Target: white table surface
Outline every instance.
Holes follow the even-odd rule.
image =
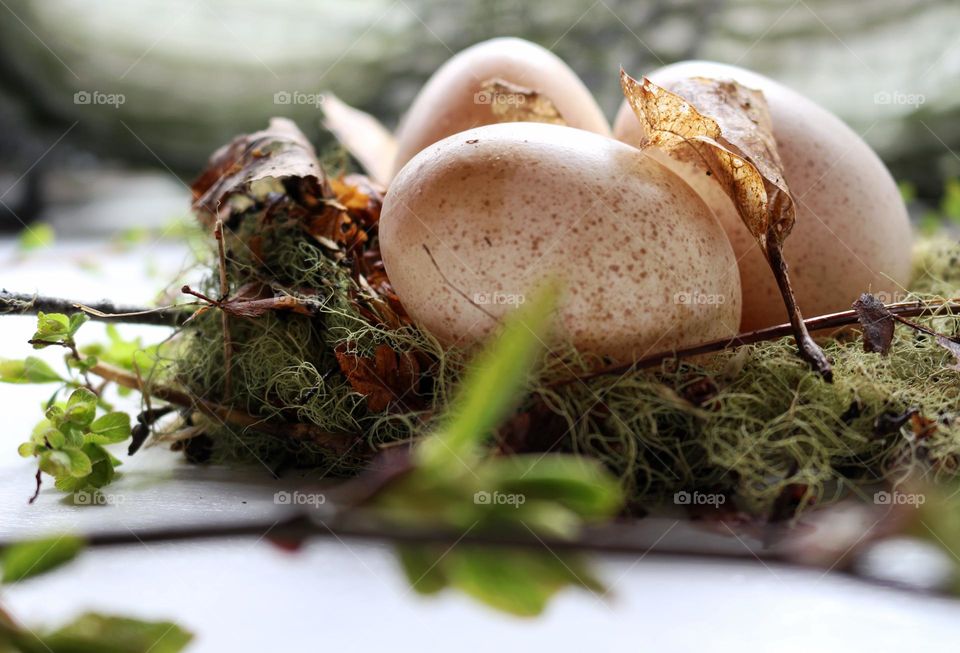
[[[620,558],[597,559],[598,571],[614,591],[604,599],[571,589],[558,597],[540,619],[524,620],[501,615],[452,592],[425,599],[410,593],[388,547],[331,540],[313,542],[294,555],[261,541],[237,540],[122,547],[87,552],[73,565],[4,590],[3,602],[27,624],[58,623],[86,609],[176,620],[198,634],[189,651],[212,653],[299,650],[352,651],[698,651],[940,651],[955,647],[960,635],[960,603],[864,585],[850,579],[758,565]],[[34,463],[19,458],[15,450],[37,420],[48,388],[2,385],[0,391],[5,427],[0,453],[0,537],[40,535],[64,529],[144,527],[198,520],[262,517],[274,509],[273,492],[302,482],[294,476],[273,482],[263,469],[231,469],[185,465],[177,455],[157,447],[127,458],[121,444],[116,452],[125,460],[123,477],[106,491],[124,499],[119,505],[80,508],[67,503],[48,483],[35,505],[26,505],[33,488]],[[9,242],[0,244],[0,288],[93,300],[106,296],[129,303],[146,301],[178,270],[185,254],[174,245],[154,245],[118,255],[95,243],[60,245],[20,260]],[[32,352],[25,341],[32,334],[32,318],[0,318],[0,356],[21,358]],[[164,330],[123,326],[123,334],[143,333],[149,341]],[[82,270],[76,262],[99,258],[99,269]],[[80,336],[96,334],[101,327],[88,324]],[[146,275],[151,260],[158,274]]]

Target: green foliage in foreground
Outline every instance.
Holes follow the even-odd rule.
[[[34,429],[29,440],[19,446],[20,456],[37,458],[39,471],[54,477],[57,488],[65,492],[91,491],[101,488],[113,481],[120,462],[104,446],[127,441],[131,435],[131,416],[125,412],[115,411],[98,394],[86,374],[101,360],[146,376],[153,370],[157,355],[156,346],[145,347],[139,340],[123,340],[112,325],[107,328],[108,342],[79,348],[74,337],[89,318],[81,313],[71,315],[42,313],[37,315],[37,328],[30,341],[35,349],[58,347],[66,349],[65,361],[66,371],[62,376],[42,359],[32,356],[19,360],[0,360],[0,382],[16,384],[57,384],[55,390],[44,408],[44,417]],[[66,394],[66,400],[57,399]]]
[[[620,509],[623,500],[618,482],[597,461],[566,454],[551,454],[496,457],[487,455],[483,447],[501,421],[509,415],[525,388],[542,347],[555,300],[555,292],[546,291],[511,315],[500,337],[479,356],[467,372],[438,428],[419,442],[413,453],[413,469],[379,493],[373,504],[383,519],[409,528],[445,527],[462,536],[487,531],[530,538],[573,538],[586,523],[608,519]],[[571,585],[602,593],[604,589],[579,555],[555,552],[545,545],[542,551],[479,547],[456,543],[449,546],[404,546],[399,549],[401,564],[415,591],[429,595],[451,586],[493,607],[521,616],[535,616],[543,611],[552,595]]]
[[[84,614],[64,626],[52,630],[23,627],[0,608],[0,653],[176,653],[184,649],[193,636],[175,624],[168,622],[148,622],[135,619],[91,613]],[[0,552],[0,562],[3,583],[17,583],[53,570],[72,560],[83,550],[83,539],[66,535],[14,544]]]

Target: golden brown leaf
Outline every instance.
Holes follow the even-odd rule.
[[[777,150],[769,111],[763,94],[732,81],[693,77],[672,84],[670,90],[658,86],[645,77],[639,82],[621,69],[621,85],[624,94],[646,135],[645,147],[656,147],[673,158],[697,166],[712,178],[732,201],[739,215],[764,252],[778,283],[803,358],[828,381],[832,379],[831,367],[824,353],[809,335],[793,293],[781,249],[794,224],[796,209],[784,177],[782,161]]]
[[[511,83],[501,79],[495,78],[486,81],[482,84],[480,93],[487,96],[491,110],[498,122],[536,122],[562,125],[566,125],[565,121],[552,101],[547,97],[532,89]]]

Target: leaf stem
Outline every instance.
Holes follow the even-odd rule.
[[[782,245],[774,240],[771,232],[767,237],[767,246],[766,250],[769,263],[775,277],[787,310],[795,339],[797,343],[801,357],[828,383],[832,383],[833,377],[832,367],[824,352],[813,339],[808,330],[801,313],[793,291],[788,272],[788,266],[782,254]]]

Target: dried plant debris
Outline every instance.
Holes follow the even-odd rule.
[[[711,176],[733,203],[741,218],[766,255],[784,299],[802,357],[828,381],[832,378],[829,361],[807,331],[792,290],[782,249],[795,221],[795,206],[784,178],[782,162],[777,151],[767,104],[761,92],[749,89],[733,81],[702,78],[691,78],[673,85],[669,91],[644,78],[638,82],[621,69],[621,84],[623,92],[646,134],[646,147],[654,147],[681,161],[692,163]]]
[[[870,293],[864,293],[853,305],[857,312],[859,321],[863,330],[863,337],[864,351],[879,353],[886,356],[889,352],[892,344],[895,322],[892,315],[886,308],[885,304]]]
[[[322,107],[324,114],[324,126],[331,131],[337,140],[360,164],[373,180],[385,185],[390,181],[397,148],[395,138],[377,119],[370,115],[349,106],[332,93],[324,93]]]
[[[484,96],[497,122],[535,122],[562,125],[567,124],[551,99],[532,89],[496,78],[482,82],[480,94]]]
[[[935,332],[930,328],[892,313],[878,298],[865,292],[854,304],[864,335],[864,352],[875,352],[885,355],[889,353],[892,343],[895,323],[899,322],[919,333],[932,337],[937,344],[951,354],[954,362],[949,369],[960,370],[960,339]]]

